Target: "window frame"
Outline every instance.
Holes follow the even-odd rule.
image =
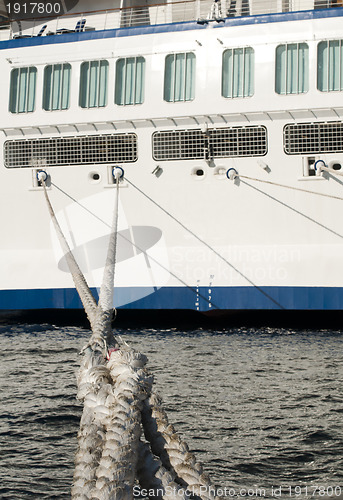
[[[109,61],[106,59],[98,59],[96,60],[83,61],[80,66],[79,102],[79,106],[83,109],[89,109],[106,107],[108,103],[108,90],[109,68]],[[98,63],[98,68],[96,74],[96,85],[95,83],[96,90],[95,95],[92,95],[92,78],[91,71],[93,63]],[[105,68],[105,83],[102,91],[101,78],[101,64],[104,63],[103,67]],[[86,69],[86,78],[83,78],[83,74],[84,70],[82,70],[88,66],[88,70]],[[102,92],[103,94],[103,104],[99,103]],[[91,96],[95,104],[90,103]]]
[[[317,47],[317,90],[327,93],[332,92],[343,92],[343,38],[337,39],[329,39],[318,42]],[[330,43],[334,43],[339,42],[338,80],[339,80],[338,89],[330,89],[330,72],[332,75],[332,67],[330,67]],[[319,68],[320,62],[320,50],[324,43],[328,49],[328,53],[326,71],[326,75],[322,70],[321,80],[322,78],[322,87],[328,87],[326,88],[320,88],[320,72]],[[331,75],[332,80],[334,81],[334,76]],[[322,64],[324,64],[322,59]]]
[[[276,94],[285,96],[306,94],[308,92],[310,87],[309,80],[309,65],[310,61],[309,54],[309,46],[307,42],[287,42],[277,45],[275,52],[275,69],[274,88]],[[295,46],[297,47],[296,58],[296,91],[291,91],[293,90],[288,88],[294,85],[292,69],[292,61],[289,62],[288,52],[290,47]],[[284,70],[285,74],[282,84],[280,75],[278,78],[278,69],[281,76],[282,54],[278,56],[278,49],[286,48],[284,59],[285,68]],[[300,48],[305,49],[304,56],[306,59],[304,64],[304,68],[302,72],[302,76],[298,76],[301,74],[299,70],[300,60],[299,56]],[[299,90],[302,86],[305,90]]]
[[[255,92],[255,51],[253,47],[249,46],[237,47],[227,48],[223,51],[222,56],[221,95],[225,99],[248,98],[253,96]],[[242,57],[243,61],[243,67],[242,90],[242,95],[234,95],[236,74],[240,72],[240,68],[235,68],[235,51],[243,51]],[[250,51],[252,74],[251,82],[247,84],[245,77],[246,75],[246,64],[248,60],[247,53],[248,49]],[[229,51],[232,56],[231,68],[230,72],[226,77],[224,73],[225,59]],[[225,88],[231,91],[224,94]],[[248,87],[248,93],[245,94],[245,88]],[[230,93],[232,95],[225,95]],[[241,86],[239,83],[239,89]],[[251,94],[250,92],[251,87]]]
[[[71,78],[72,72],[72,68],[71,64],[67,62],[61,63],[55,63],[44,66],[43,82],[42,103],[42,109],[45,111],[63,111],[69,109],[70,105]],[[61,74],[60,78],[58,95],[58,99],[60,103],[59,107],[55,108],[53,107],[54,95],[54,82],[55,84],[54,68],[61,65]],[[68,85],[67,89],[66,94],[63,88],[64,80],[64,68],[69,67]],[[51,68],[49,96],[47,96],[47,78],[48,80],[47,72],[49,68]],[[66,107],[62,107],[64,100],[68,101]],[[49,106],[45,107],[47,102]]]
[[[145,95],[145,75],[146,59],[142,56],[130,56],[128,57],[120,57],[116,62],[115,69],[114,104],[121,106],[126,106],[139,105],[144,103]],[[127,72],[128,62],[130,59],[134,59],[134,69],[133,76],[134,82],[132,94],[133,96],[133,102],[126,102],[127,98],[127,80]],[[141,92],[141,100],[137,100],[137,68],[138,62],[142,62]],[[119,65],[124,60],[124,66],[123,73],[120,72]],[[122,78],[124,81],[124,85],[120,85],[118,81]],[[124,102],[117,102],[122,101]]]
[[[36,105],[37,72],[37,67],[32,65],[28,66],[24,66],[12,68],[10,75],[9,104],[8,108],[11,113],[15,114],[30,113],[35,111]],[[21,87],[22,83],[21,76],[23,70],[27,70],[27,79],[24,83],[25,89],[25,93],[21,97]],[[30,89],[30,81],[31,75],[34,75],[32,85],[33,89]],[[21,99],[24,101],[24,109],[20,110]],[[15,72],[17,72],[18,75],[15,82],[13,81]],[[32,105],[29,104],[32,100]]]
[[[164,72],[163,101],[172,103],[181,102],[192,102],[195,98],[196,76],[196,54],[192,51],[187,51],[183,52],[171,53],[165,56]],[[182,98],[177,98],[175,97],[177,90],[177,72],[175,68],[178,56],[184,56],[184,64],[181,70],[180,76],[182,77],[183,81],[181,83],[179,92],[182,94]],[[189,83],[187,81],[187,73],[189,69],[191,71]],[[189,86],[190,82],[190,97],[187,99],[187,89]],[[169,71],[168,79],[170,77],[169,86],[166,85],[167,81],[167,73]],[[173,61],[167,71],[167,66],[173,57]],[[188,58],[191,62],[189,66],[187,64]],[[170,98],[167,98],[169,94]]]

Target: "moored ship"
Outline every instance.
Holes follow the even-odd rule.
[[[119,182],[120,208],[114,306],[135,309],[192,309],[200,311],[258,309],[343,309],[342,221],[343,181],[343,49],[342,8],[339,2],[308,0],[259,0],[148,2],[134,0],[116,5],[104,0],[96,3],[77,1],[36,4],[22,3],[2,4],[3,25],[0,34],[1,96],[1,237],[0,309],[81,308],[64,256],[48,216],[38,172],[47,172],[49,195],[72,251],[96,296],[101,282],[112,216],[115,181],[113,169],[119,167],[124,174]]]

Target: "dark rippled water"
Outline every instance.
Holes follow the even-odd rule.
[[[210,474],[214,483],[230,498],[323,498],[324,494],[335,499],[343,492],[343,394],[343,334],[339,331],[294,331],[267,328],[253,329],[242,328],[214,331],[198,330],[192,331],[172,330],[118,330],[123,338],[148,356],[150,369],[155,375],[158,390],[163,396],[170,419]],[[75,374],[79,363],[79,352],[89,335],[89,331],[76,327],[58,327],[51,325],[2,325],[0,329],[1,382],[0,439],[0,499],[65,499],[70,497],[76,439],[82,408],[76,400]]]

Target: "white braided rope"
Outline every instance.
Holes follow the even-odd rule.
[[[48,208],[77,290],[85,309],[92,328],[91,338],[82,351],[83,357],[78,375],[78,397],[84,404],[78,437],[78,448],[75,458],[74,480],[71,492],[73,500],[134,500],[133,490],[138,478],[141,485],[148,485],[163,493],[160,498],[172,500],[187,500],[186,489],[205,500],[214,500],[213,489],[201,466],[169,423],[160,398],[151,392],[153,378],[144,368],[148,358],[123,344],[119,348],[111,329],[117,236],[119,179],[117,178],[116,197],[108,251],[98,306],[62,232],[47,194],[45,180],[41,179]],[[142,429],[143,422],[144,432],[150,444],[143,444],[140,440]],[[154,457],[153,452],[161,458]]]
[[[106,401],[111,388],[111,379],[109,370],[104,365],[104,359],[101,351],[94,352],[89,346],[85,351],[79,372],[78,379],[78,398],[82,400],[84,405],[78,436],[78,448],[75,458],[75,462],[74,479],[71,493],[73,499],[78,500],[82,498],[90,499],[92,490],[94,487],[96,479],[96,471],[98,466],[105,437],[104,415],[108,413],[106,405]]]
[[[54,211],[49,199],[44,178],[41,181],[50,216],[56,231],[61,247],[63,251],[71,274],[77,291],[90,322],[93,320],[97,305],[84,276],[79,267],[74,257],[57,219]]]
[[[139,460],[137,469],[137,473],[141,489],[151,492],[154,492],[153,498],[157,500],[165,499],[166,500],[188,500],[185,490],[180,487],[175,481],[176,474],[166,469],[162,464],[161,460],[155,457],[152,453],[149,444],[141,442],[139,448]]]
[[[115,199],[112,223],[107,255],[99,299],[98,306],[104,311],[112,310],[113,306],[113,299],[114,279],[116,259],[117,233],[118,229],[119,195],[119,179],[117,179],[115,191]]]
[[[132,350],[118,350],[111,353],[110,359],[107,365],[113,382],[111,396],[107,400],[109,412],[109,416],[106,421],[106,436],[99,465],[96,474],[97,479],[95,488],[92,492],[92,498],[99,500],[105,498],[129,500],[133,500],[133,489],[137,474],[137,468],[139,441],[141,433],[141,410],[142,402],[151,391],[152,380],[143,368],[147,359]]]
[[[204,500],[215,500],[214,489],[207,475],[205,474],[201,464],[197,463],[195,457],[190,451],[186,443],[177,435],[173,426],[169,423],[167,415],[163,407],[161,398],[153,392],[149,399],[145,401],[142,415],[142,419],[145,437],[150,443],[153,453],[159,456],[164,467],[176,472],[176,481]]]

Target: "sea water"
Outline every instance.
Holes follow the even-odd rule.
[[[148,367],[155,377],[156,388],[162,397],[170,420],[209,474],[220,495],[229,498],[338,498],[343,492],[343,333],[333,330],[294,330],[275,328],[236,328],[204,329],[118,329],[116,334],[149,357]],[[40,499],[66,499],[70,497],[78,430],[82,407],[76,399],[76,373],[80,360],[79,352],[90,336],[89,330],[79,327],[55,326],[51,324],[0,324],[0,381],[1,385],[0,432],[0,498],[13,500]]]

